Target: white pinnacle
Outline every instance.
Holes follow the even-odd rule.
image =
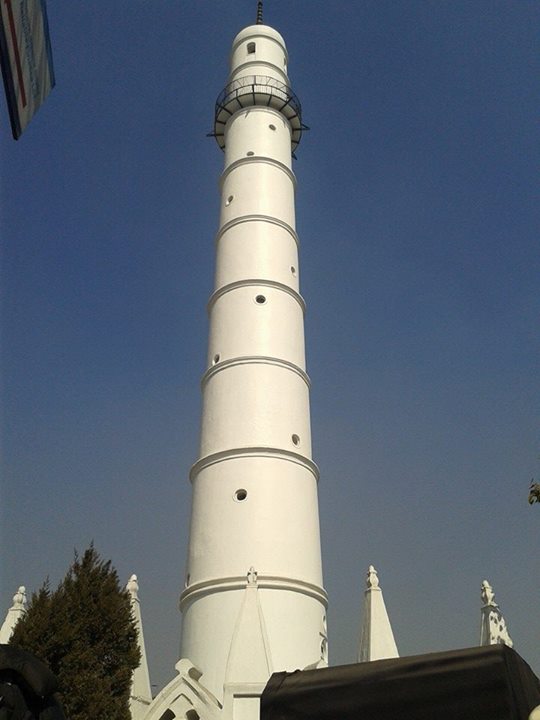
[[[379,585],[379,578],[374,566],[370,565],[367,573],[366,582],[367,587],[364,594],[364,604],[362,628],[358,654],[358,662],[362,662],[399,657],[398,651],[384,601],[382,591]]]
[[[480,646],[485,646],[499,644],[504,644],[513,648],[513,642],[508,632],[505,620],[497,603],[495,602],[493,589],[487,580],[483,580],[481,587],[481,600],[482,598],[481,617]]]
[[[130,593],[131,608],[137,631],[137,637],[141,658],[139,666],[133,671],[130,698],[130,710],[132,720],[142,720],[147,713],[150,704],[152,700],[151,688],[143,632],[142,619],[139,596],[138,598],[139,586],[137,576],[132,574],[126,586],[126,590]]]
[[[4,644],[9,642],[9,640],[17,623],[26,612],[26,590],[24,586],[20,586],[13,597],[13,604],[8,611],[5,619],[0,630],[0,643]]]

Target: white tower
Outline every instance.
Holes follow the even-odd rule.
[[[228,717],[258,717],[258,698],[271,672],[316,667],[327,663],[326,613],[327,597],[322,585],[317,488],[318,470],[311,456],[309,381],[305,368],[304,335],[305,302],[299,293],[298,237],[295,230],[295,180],[291,158],[303,132],[300,103],[291,90],[287,73],[287,51],[281,34],[262,23],[261,2],[256,24],[243,29],[233,41],[228,83],[216,102],[214,135],[226,158],[221,179],[221,208],[216,243],[215,287],[208,304],[210,327],[207,368],[202,377],[203,406],[199,458],[190,471],[193,499],[185,588],[179,601],[183,617],[179,676],[156,698],[154,719],[173,698],[188,697],[196,714],[212,715],[217,704]],[[187,689],[196,683],[209,692],[203,703]],[[176,715],[188,708],[177,701]]]

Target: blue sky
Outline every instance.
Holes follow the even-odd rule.
[[[330,653],[333,664],[355,660],[365,573],[370,562],[377,566],[401,655],[471,646],[479,639],[480,581],[490,579],[517,649],[540,674],[539,565],[540,508],[527,506],[528,481],[540,475],[539,409],[540,271],[538,192],[537,80],[539,68],[535,31],[540,19],[540,4],[527,0],[364,0],[360,2],[267,0],[264,19],[283,33],[289,47],[291,80],[309,126],[297,154],[297,225],[301,241],[301,287],[308,306],[306,330],[308,370],[312,379],[313,454],[321,469],[320,500],[325,585],[330,595]],[[159,688],[174,675],[181,621],[176,605],[183,580],[190,501],[188,469],[196,458],[200,412],[199,380],[205,365],[207,326],[205,305],[211,291],[222,153],[206,133],[211,129],[214,101],[226,81],[229,47],[236,32],[255,18],[254,0],[118,0],[101,4],[48,0],[57,86],[19,142],[12,141],[4,99],[0,105],[2,272],[2,544],[1,606],[6,610],[19,583],[35,590],[48,574],[53,585],[64,575],[75,547],[82,550],[93,540],[102,555],[113,560],[123,581],[138,573],[152,680]]]

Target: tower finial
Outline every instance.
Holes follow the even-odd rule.
[[[258,0],[257,9],[257,15],[256,24],[263,24],[263,0]]]

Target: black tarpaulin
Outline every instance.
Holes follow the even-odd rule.
[[[45,664],[28,652],[16,646],[1,644],[0,649],[0,720],[66,720],[61,706],[55,695],[58,685],[57,679]]]
[[[16,646],[5,644],[0,645],[0,672],[11,671],[17,673],[27,684],[33,693],[41,697],[52,695],[58,688],[58,683],[55,676],[46,665],[33,655],[27,651]]]
[[[527,720],[531,710],[540,703],[540,682],[525,661],[513,650],[503,645],[499,645],[356,664],[315,670],[276,673],[271,676],[261,697],[261,720],[511,720]]]

